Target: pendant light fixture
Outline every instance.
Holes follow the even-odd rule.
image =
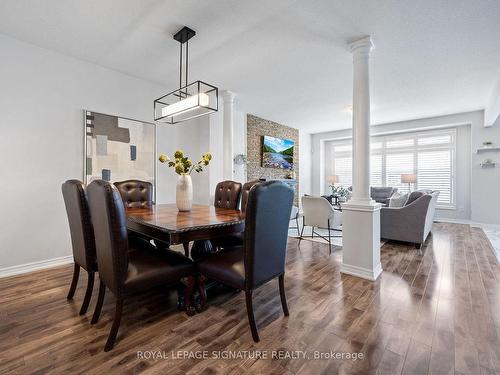
[[[209,84],[198,80],[188,84],[188,41],[197,33],[193,30],[185,26],[172,37],[180,43],[180,59],[179,88],[159,98],[154,101],[154,117],[155,121],[173,124],[209,114],[218,110],[218,88]],[[183,63],[183,51],[185,45],[185,55]],[[185,81],[183,83],[183,65]]]

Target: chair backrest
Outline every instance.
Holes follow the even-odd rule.
[[[95,180],[88,186],[87,191],[91,216],[95,235],[97,260],[100,280],[117,296],[121,296],[128,266],[128,236],[124,206],[119,192],[115,186],[108,182],[101,180]]]
[[[328,228],[328,220],[333,218],[334,210],[331,204],[327,200],[322,197],[308,196],[302,196],[302,207],[304,219],[304,224],[310,226],[322,228]],[[331,228],[334,223],[330,223]]]
[[[242,188],[241,201],[240,209],[243,213],[246,212],[246,208],[248,200],[249,193],[252,187],[262,182],[263,181],[258,180],[254,180],[245,183]]]
[[[138,180],[131,179],[114,183],[120,193],[124,205],[128,208],[132,208],[136,207],[140,208],[151,207],[153,203],[153,186],[150,182]]]
[[[65,204],[70,230],[74,261],[80,266],[88,271],[96,271],[96,255],[94,233],[91,221],[87,198],[84,185],[80,180],[69,180],[62,184],[62,192]]]
[[[289,221],[294,195],[293,189],[278,180],[259,183],[250,190],[247,204],[244,247],[245,254],[244,258],[246,283],[247,288],[254,288],[279,275],[284,274]]]
[[[216,187],[214,203],[214,206],[220,208],[234,209],[238,209],[241,193],[242,184],[237,182],[228,180],[228,181],[219,182]]]
[[[371,198],[377,202],[382,203],[388,203],[388,199],[394,195],[398,190],[397,188],[391,187],[370,187],[370,194]]]

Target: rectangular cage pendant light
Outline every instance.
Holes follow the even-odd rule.
[[[195,81],[195,82],[176,90],[154,101],[154,105],[155,121],[164,122],[173,124],[209,114],[218,110],[218,88],[201,81]]]
[[[188,27],[185,27],[173,36],[180,44],[180,62],[179,89],[173,91],[159,98],[154,101],[154,115],[155,121],[173,124],[185,121],[218,111],[218,88],[214,86],[198,80],[188,84],[188,42],[196,33]],[[184,43],[186,45],[185,64],[185,82],[184,87],[182,82],[183,50]]]

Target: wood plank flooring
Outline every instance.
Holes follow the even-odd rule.
[[[340,274],[341,251],[328,256],[327,245],[303,240],[299,251],[296,239],[290,239],[285,281],[290,313],[288,318],[283,317],[276,279],[255,292],[256,319],[260,329],[261,342],[256,344],[252,340],[247,320],[243,294],[221,289],[211,294],[207,311],[191,317],[175,310],[176,290],[158,289],[131,299],[126,303],[116,346],[110,353],[102,352],[111,324],[114,301],[110,292],[106,297],[101,320],[94,326],[89,325],[97,295],[96,287],[89,310],[85,316],[77,316],[85,289],[86,277],[82,276],[73,301],[65,301],[72,274],[71,265],[8,278],[0,279],[0,374],[39,374],[237,374],[247,372],[257,374],[500,374],[500,269],[482,230],[464,225],[436,223],[421,256],[412,246],[390,242],[383,246],[381,256],[384,272],[376,283]],[[315,352],[363,353],[365,359],[313,359]],[[209,352],[206,359],[172,359],[172,352]],[[213,351],[232,351],[248,357],[237,359],[212,359]],[[304,350],[310,358],[270,358],[274,350],[283,354]],[[155,353],[155,358],[139,358],[138,351]],[[258,350],[268,355],[267,359],[254,358]]]

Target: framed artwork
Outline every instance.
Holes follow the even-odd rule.
[[[156,131],[155,124],[84,110],[85,136],[84,150],[85,154],[84,173],[84,182],[88,184],[95,179],[101,179],[112,182],[135,179],[151,182],[156,192]]]
[[[290,140],[277,138],[269,136],[263,136],[262,159],[262,166],[270,168],[293,169],[294,141]]]

